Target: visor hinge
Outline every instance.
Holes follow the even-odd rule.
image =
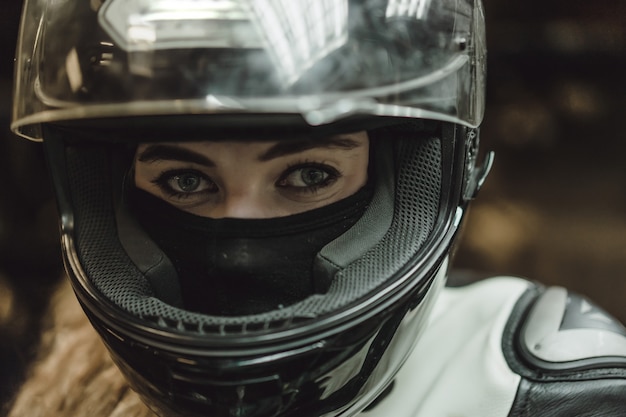
[[[477,166],[476,163],[479,151],[479,129],[468,129],[466,132],[466,149],[464,173],[463,200],[469,201],[475,198],[490,171],[494,160],[495,154],[492,150],[486,154],[482,165]]]

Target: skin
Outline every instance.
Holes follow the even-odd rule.
[[[369,139],[366,131],[362,131],[307,141],[277,141],[241,142],[235,141],[171,142],[139,145],[134,160],[136,186],[182,210],[200,216],[214,218],[269,218],[287,216],[318,208],[336,202],[353,194],[366,184],[369,155]]]

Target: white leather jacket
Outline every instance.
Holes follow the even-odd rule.
[[[626,416],[626,328],[585,299],[560,287],[545,288],[522,279],[501,277],[488,279],[468,286],[444,289],[435,305],[429,326],[398,375],[387,395],[362,413],[362,417],[487,417]]]

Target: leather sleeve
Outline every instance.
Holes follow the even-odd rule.
[[[596,416],[600,417],[626,416],[626,378],[614,378],[608,377],[604,378],[586,380],[573,378],[569,381],[541,382],[522,378],[513,407],[509,415],[511,417],[567,417]]]
[[[626,417],[626,329],[618,322],[592,303],[580,296],[561,288],[544,288],[537,286],[524,294],[513,311],[503,335],[502,347],[508,366],[522,378],[508,417]]]

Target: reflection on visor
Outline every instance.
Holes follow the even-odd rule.
[[[104,4],[99,14],[100,24],[122,49],[139,54],[143,51],[168,49],[209,48],[261,49],[267,51],[274,67],[286,85],[292,84],[317,62],[347,42],[348,2],[335,2],[312,0],[298,2],[290,1],[255,0],[245,4],[233,1],[177,1],[165,0],[143,4],[139,1],[113,0]]]

